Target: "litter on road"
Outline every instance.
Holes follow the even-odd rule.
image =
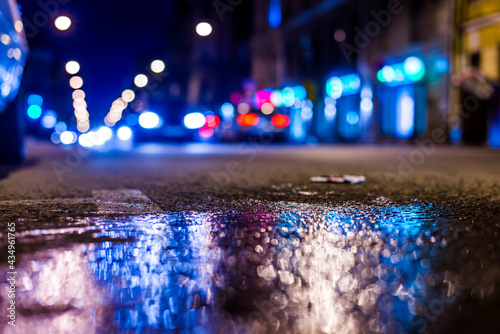
[[[366,180],[365,176],[361,175],[352,175],[344,174],[342,175],[331,175],[317,176],[311,177],[310,181],[314,183],[342,183],[357,184],[365,182]]]

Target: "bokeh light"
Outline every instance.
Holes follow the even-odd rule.
[[[28,105],[35,105],[42,106],[43,102],[43,97],[37,94],[32,94],[28,97],[27,101]]]
[[[123,91],[121,96],[124,101],[128,103],[132,102],[135,98],[135,93],[131,89],[127,89]]]
[[[445,57],[438,57],[435,61],[435,65],[434,63],[435,68],[438,73],[444,73],[449,70],[449,62],[447,58]]]
[[[160,73],[164,71],[166,66],[165,67],[165,63],[161,60],[154,60],[150,65],[152,72],[156,73]]]
[[[137,125],[138,121],[138,116],[135,114],[128,114],[126,118],[126,124],[130,126],[134,126]]]
[[[60,137],[60,133],[58,132],[53,132],[50,137],[51,141],[55,144],[60,144],[61,142]]]
[[[206,125],[198,130],[200,137],[205,138],[209,138],[213,136],[214,134],[214,130]]]
[[[67,73],[73,75],[79,72],[80,70],[80,64],[76,61],[68,61],[65,66],[65,69]]]
[[[66,16],[60,16],[55,19],[54,24],[57,29],[61,31],[64,31],[70,28],[72,22],[70,18]]]
[[[346,118],[347,123],[354,125],[358,123],[359,119],[359,117],[357,113],[353,111],[351,111],[347,113]]]
[[[196,112],[192,113],[188,113],[184,118],[184,124],[186,128],[191,129],[198,129],[204,126],[206,122],[205,116],[202,113]]]
[[[280,107],[282,106],[282,102],[283,98],[281,92],[279,91],[275,91],[271,93],[270,97],[270,101],[274,106],[279,108]]]
[[[89,148],[90,147],[94,146],[94,144],[91,138],[88,133],[83,133],[85,134],[81,134],[78,138],[78,142],[81,146]]]
[[[132,131],[129,127],[125,126],[123,126],[119,128],[117,132],[117,135],[119,139],[124,141],[129,140],[132,136]]]
[[[27,110],[27,112],[28,116],[32,119],[37,119],[41,117],[42,111],[41,107],[38,105],[30,105]]]
[[[305,88],[305,87],[298,85],[300,86],[296,86],[292,87],[292,89],[294,93],[294,98],[297,99],[301,100],[305,100],[307,96],[307,91]]]
[[[77,141],[78,137],[76,133],[71,131],[65,131],[61,133],[60,137],[61,143],[65,144],[66,145],[74,144]]]
[[[83,79],[79,76],[75,76],[71,78],[69,82],[70,87],[74,89],[78,89],[82,87],[83,85]]]
[[[87,105],[85,100],[81,99],[80,99],[73,101],[73,107],[77,110],[82,110],[86,109]]]
[[[105,140],[107,140],[111,139],[112,135],[112,131],[109,127],[105,126],[101,126],[103,127],[99,128],[98,132],[102,135]]]
[[[11,41],[11,40],[10,36],[6,34],[2,34],[0,38],[0,42],[4,44],[5,45],[9,45]]]
[[[413,75],[421,71],[423,67],[423,63],[419,58],[415,57],[408,57],[404,62],[404,68],[406,73],[410,75]]]
[[[79,90],[76,90],[72,93],[72,97],[74,101],[78,101],[86,99],[85,98],[85,92],[83,90],[77,89]]]
[[[395,74],[394,69],[390,66],[384,66],[382,70],[382,76],[384,80],[388,82],[392,82],[394,80]]]
[[[134,79],[134,83],[138,88],[142,88],[146,86],[148,83],[148,78],[146,75],[142,74],[137,74]]]
[[[57,121],[57,114],[52,110],[48,110],[46,111],[45,111],[42,118],[41,119],[41,126],[47,129],[50,129],[54,127]]]
[[[226,118],[232,118],[234,117],[235,109],[233,105],[233,104],[226,102],[228,103],[224,103],[221,107],[221,112],[223,117]]]
[[[274,110],[274,105],[269,102],[265,102],[261,107],[261,112],[265,115],[270,115]]]
[[[233,105],[237,105],[241,102],[242,98],[242,95],[239,93],[235,92],[230,95],[230,101]]]
[[[196,33],[200,36],[204,37],[210,35],[212,32],[212,27],[209,23],[205,22],[201,22],[197,24],[196,29]]]
[[[146,129],[153,129],[159,127],[160,123],[160,119],[158,115],[153,112],[147,111],[142,113],[139,117],[139,122],[140,126]]]
[[[241,126],[246,126],[250,127],[258,125],[259,121],[259,116],[256,114],[252,113],[248,113],[248,114],[239,115],[237,119],[238,124]]]
[[[61,121],[57,122],[54,128],[55,131],[59,133],[61,133],[67,130],[67,126],[65,122]]]
[[[220,122],[220,120],[218,116],[214,115],[208,115],[206,116],[205,117],[206,121],[206,125],[211,128],[215,128],[219,126]]]
[[[302,107],[301,113],[301,117],[303,121],[309,121],[313,116],[313,112],[311,107],[307,106],[303,108]]]
[[[23,23],[21,19],[17,20],[14,24],[14,27],[17,32],[20,33],[22,32],[24,27]]]
[[[294,104],[295,100],[295,97],[293,89],[289,87],[287,87],[282,90],[282,102],[285,106],[290,107]]]
[[[249,112],[250,110],[250,105],[246,103],[243,102],[237,105],[237,109],[238,113],[243,114],[245,114]]]
[[[285,127],[289,125],[290,123],[290,119],[287,115],[277,114],[271,118],[271,122],[273,126],[278,127]]]
[[[368,112],[372,111],[373,107],[373,102],[371,98],[363,98],[361,101],[360,106],[360,110],[364,112]]]
[[[343,42],[346,38],[346,34],[344,30],[340,29],[339,29],[334,32],[334,39],[338,42]]]

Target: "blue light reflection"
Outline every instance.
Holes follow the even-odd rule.
[[[316,333],[320,327],[326,332],[340,332],[348,324],[356,333],[371,325],[375,330],[389,324],[398,332],[417,330],[414,320],[418,319],[421,305],[426,305],[449,287],[441,279],[452,272],[430,265],[445,245],[445,236],[434,231],[442,225],[438,217],[446,208],[422,204],[396,205],[381,197],[372,205],[350,204],[338,207],[284,202],[266,208],[260,204],[251,212],[198,213],[192,212],[123,218],[92,218],[83,225],[52,230],[34,230],[19,235],[18,243],[50,242],[36,254],[25,254],[18,268],[20,281],[19,302],[29,314],[43,306],[48,313],[29,316],[29,322],[20,314],[21,331],[28,332],[42,324],[50,330],[73,330],[77,332],[182,332],[205,333],[226,332],[228,328],[238,328],[238,332],[293,332]],[[316,195],[301,190],[303,196]],[[64,320],[74,317],[74,323]]]

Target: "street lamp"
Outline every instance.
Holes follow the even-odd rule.
[[[152,72],[156,73],[160,73],[164,71],[166,66],[165,67],[165,63],[161,60],[154,60],[151,64],[151,68]]]
[[[148,83],[148,79],[146,75],[142,74],[139,74],[135,76],[134,80],[134,84],[139,88],[145,87]]]
[[[83,85],[83,79],[79,76],[73,76],[70,80],[69,85],[70,83],[70,87],[76,90],[82,87]]]
[[[78,73],[80,69],[80,64],[76,61],[68,61],[65,66],[65,69],[67,73],[73,75]]]
[[[68,30],[72,23],[70,18],[66,16],[60,16],[55,19],[54,24],[57,29],[61,31],[66,31],[64,30]]]
[[[128,103],[132,102],[135,98],[135,94],[132,90],[128,89],[127,89],[123,91],[121,96],[124,101]]]
[[[197,24],[196,29],[196,33],[200,36],[204,37],[210,35],[212,31],[213,30],[211,25],[209,23],[205,22],[201,22]]]

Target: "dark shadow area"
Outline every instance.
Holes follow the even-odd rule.
[[[2,164],[0,164],[0,180],[4,179],[5,178],[12,172],[22,168],[28,167],[32,167],[37,165],[39,159],[37,158],[27,158],[24,162],[20,163]]]

